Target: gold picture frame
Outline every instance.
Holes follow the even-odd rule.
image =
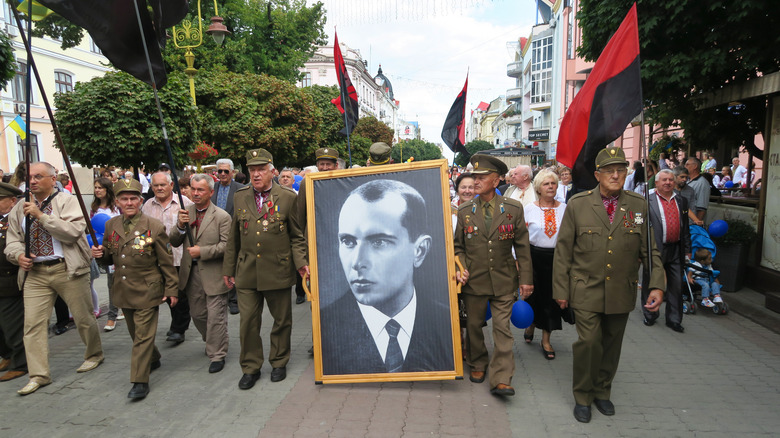
[[[454,250],[447,160],[433,160],[422,162],[375,166],[310,174],[305,178],[314,353],[316,383],[340,383],[414,381],[460,379],[463,373]],[[414,291],[413,297],[397,316],[414,314],[413,323],[401,324],[403,332],[397,339],[403,350],[403,367],[390,368],[391,358],[399,358],[389,349],[383,354],[380,350],[391,342],[381,321],[391,317],[369,305],[377,297],[405,297],[409,288],[408,278]],[[402,248],[408,251],[411,244],[413,257],[382,258],[388,253],[378,253],[377,248]],[[397,240],[390,231],[376,231],[376,227],[386,227],[394,224],[400,234]],[[391,220],[397,210],[401,220]],[[366,248],[363,253],[351,252],[357,248]],[[354,232],[363,237],[353,237],[351,229],[360,229]],[[408,211],[399,207],[406,201]],[[404,342],[400,339],[404,333],[409,335]],[[392,193],[405,193],[401,199]],[[376,224],[375,229],[365,224]],[[403,291],[392,295],[392,290]],[[384,331],[384,344],[380,340]],[[377,219],[360,219],[369,216]],[[416,312],[409,310],[414,305]]]

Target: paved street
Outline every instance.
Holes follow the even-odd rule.
[[[605,418],[594,409],[591,424],[579,424],[572,418],[571,373],[571,344],[576,335],[572,325],[552,336],[558,358],[551,362],[544,359],[538,344],[524,345],[521,331],[515,330],[517,369],[513,383],[518,395],[504,401],[489,395],[487,383],[475,384],[466,380],[437,382],[334,385],[314,385],[312,359],[306,354],[312,339],[309,305],[294,305],[293,350],[286,381],[270,384],[270,369],[266,363],[259,383],[247,392],[236,388],[241,372],[238,363],[238,315],[230,317],[230,347],[226,368],[221,373],[209,375],[203,343],[192,325],[185,343],[173,348],[163,340],[170,318],[166,307],[162,309],[157,344],[163,356],[163,366],[151,375],[151,393],[145,400],[133,403],[126,398],[129,385],[130,339],[123,321],[114,332],[102,334],[106,362],[94,371],[79,375],[75,371],[82,361],[83,347],[75,329],[51,339],[52,384],[25,398],[15,394],[27,378],[0,384],[0,436],[47,437],[259,437],[401,437],[432,436],[549,437],[585,436],[604,437],[721,437],[777,436],[780,424],[776,410],[780,403],[780,336],[733,312],[725,317],[702,313],[684,317],[685,334],[677,334],[664,326],[644,327],[638,310],[631,314],[624,344],[622,362],[612,392],[618,415]],[[106,301],[105,276],[97,280],[102,301]],[[264,317],[263,336],[267,339],[270,316]]]

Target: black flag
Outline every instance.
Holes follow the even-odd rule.
[[[469,155],[465,147],[465,115],[466,99],[468,83],[468,74],[462,91],[458,95],[450,109],[444,124],[441,136],[443,140],[454,153],[460,152]]]
[[[331,101],[341,113],[345,115],[345,128],[340,131],[343,135],[350,135],[355,128],[359,117],[359,110],[358,97],[355,88],[350,80],[340,48],[337,35],[336,33],[334,45],[334,59],[340,91],[340,96]],[[342,96],[347,101],[343,102]]]

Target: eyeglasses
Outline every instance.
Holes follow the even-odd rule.
[[[617,173],[618,175],[622,174],[627,173],[627,168],[623,167],[619,167],[615,168],[605,168],[599,169],[599,173],[606,175],[611,175]]]
[[[218,172],[216,173],[221,174],[229,174],[230,172],[230,170],[226,169],[220,169],[216,171]]]

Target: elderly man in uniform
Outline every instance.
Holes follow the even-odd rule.
[[[394,160],[391,158],[391,154],[392,148],[384,142],[376,142],[371,145],[369,149],[369,159],[366,164],[368,166],[373,166],[389,164],[393,164]]]
[[[464,284],[462,294],[466,309],[469,344],[466,361],[471,368],[470,381],[477,383],[484,382],[486,372],[489,376],[490,392],[495,395],[513,396],[515,391],[511,384],[515,366],[512,350],[513,336],[510,327],[511,310],[519,294],[525,299],[533,293],[533,285],[529,238],[521,203],[496,194],[495,190],[499,182],[499,175],[507,173],[507,166],[500,160],[489,155],[475,154],[470,160],[474,168],[475,190],[480,197],[460,205],[454,239],[455,254],[466,270],[456,273],[458,281]],[[483,331],[488,302],[492,311],[494,349],[493,356],[489,361]],[[513,248],[516,255],[516,263],[512,254]]]
[[[622,149],[610,146],[597,154],[595,177],[599,183],[596,188],[571,197],[561,224],[555,251],[553,270],[553,296],[562,309],[573,308],[578,339],[573,345],[573,392],[575,400],[574,416],[577,421],[590,422],[592,402],[603,415],[614,415],[616,409],[610,400],[612,383],[619,361],[623,336],[629,313],[635,308],[640,262],[646,266],[652,264],[648,298],[644,307],[650,312],[657,312],[663,298],[664,278],[660,257],[652,239],[648,249],[648,214],[645,199],[636,193],[622,190],[626,177],[628,164]]]
[[[0,378],[0,382],[7,381],[23,376],[27,373],[27,364],[23,339],[24,315],[24,302],[22,292],[17,283],[18,267],[7,259],[4,252],[6,244],[6,236],[8,229],[8,214],[17,202],[17,198],[23,192],[10,184],[0,182],[0,343],[4,347],[3,358],[0,364],[0,371],[6,371]]]
[[[86,224],[76,197],[58,191],[55,185],[56,171],[50,163],[38,162],[30,165],[30,182],[31,202],[17,203],[9,215],[9,224],[5,254],[11,262],[19,264],[18,285],[24,292],[24,340],[30,380],[18,393],[24,396],[36,391],[41,387],[51,383],[48,359],[48,324],[56,297],[60,296],[66,303],[72,314],[80,336],[86,347],[83,363],[76,372],[87,372],[97,367],[104,360],[97,322],[92,312],[92,302],[89,285],[91,257],[85,236]],[[30,226],[30,257],[25,256],[25,216],[31,216],[33,220]]]
[[[160,221],[141,212],[143,200],[141,183],[133,179],[117,181],[113,188],[122,215],[112,218],[106,223],[103,244],[92,248],[92,256],[103,264],[115,266],[113,289],[113,300],[116,306],[122,308],[133,343],[131,359],[131,381],[133,385],[127,397],[135,400],[142,399],[149,394],[149,373],[159,367],[161,355],[155,345],[155,337],[158,323],[159,305],[166,301],[172,306],[176,306],[178,293],[178,281],[173,263],[168,234]]]
[[[224,252],[230,232],[231,218],[229,214],[211,203],[214,181],[210,176],[203,174],[196,174],[191,177],[191,192],[194,203],[185,210],[180,210],[177,228],[169,233],[171,243],[174,247],[185,246],[179,276],[179,289],[188,295],[191,316],[194,324],[206,343],[206,353],[210,360],[209,373],[216,373],[223,369],[228,348],[228,328],[227,324],[228,290],[222,281],[221,274]],[[185,233],[185,224],[190,224],[194,243],[191,245]]]
[[[295,192],[278,184],[273,181],[273,157],[265,148],[248,151],[247,160],[251,185],[238,190],[234,198],[235,211],[222,269],[224,282],[228,288],[236,286],[240,313],[240,361],[243,373],[238,385],[240,389],[251,389],[259,378],[264,359],[262,342],[260,335],[263,308],[265,301],[274,320],[270,335],[271,343],[269,361],[272,367],[271,382],[278,382],[286,379],[286,366],[290,357],[290,341],[292,321],[291,308],[291,288],[295,284],[296,266],[304,266],[305,244],[302,233],[291,219],[296,198]]]

